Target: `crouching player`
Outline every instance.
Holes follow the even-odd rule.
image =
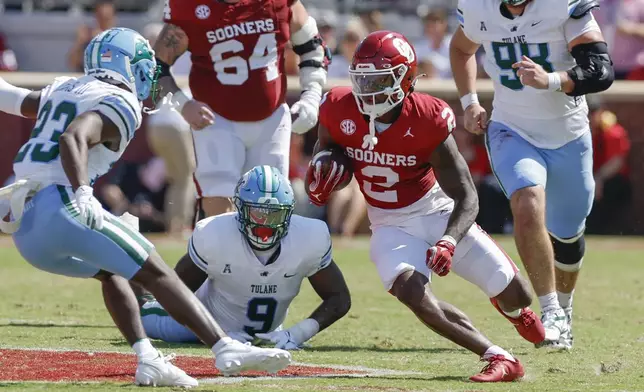
[[[278,348],[290,350],[300,348],[303,343],[344,316],[351,306],[350,295],[341,272],[332,259],[331,238],[325,222],[292,214],[295,202],[292,188],[286,177],[275,168],[268,166],[257,166],[245,174],[236,186],[234,200],[238,211],[208,218],[199,222],[189,242],[188,253],[183,256],[176,267],[177,274],[202,302],[228,335],[242,342],[248,342],[258,339],[271,342]],[[151,337],[170,342],[199,342],[199,337],[169,316],[157,301],[148,301],[143,304],[141,312],[146,333]],[[323,301],[310,316],[287,329],[282,328],[290,304],[299,292],[303,280],[307,279]]]

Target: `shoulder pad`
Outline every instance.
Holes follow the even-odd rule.
[[[585,16],[589,12],[593,9],[600,7],[599,0],[569,0],[568,3],[570,17],[574,19],[579,19]]]

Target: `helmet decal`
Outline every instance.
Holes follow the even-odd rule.
[[[410,44],[407,42],[397,37],[393,39],[393,44],[396,49],[400,52],[400,54],[407,58],[407,59],[410,63],[414,61],[415,59],[415,55],[413,50]]]

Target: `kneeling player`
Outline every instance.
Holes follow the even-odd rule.
[[[373,233],[371,240],[371,258],[377,268],[385,288],[411,309],[423,323],[441,335],[490,361],[480,374],[472,377],[472,381],[511,381],[524,375],[521,363],[502,348],[493,344],[476,329],[466,315],[451,305],[437,299],[427,286],[432,271],[440,276],[446,275],[450,270],[476,285],[488,295],[494,305],[516,328],[527,341],[535,342],[544,340],[543,326],[528,306],[531,301],[530,289],[512,261],[474,222],[478,209],[477,195],[467,166],[450,134],[455,126],[454,113],[444,102],[428,95],[413,92],[417,65],[415,52],[404,36],[397,33],[383,31],[370,34],[357,48],[350,70],[353,90],[346,88],[334,88],[324,97],[320,110],[319,139],[314,158],[307,176],[307,188],[311,201],[323,205],[344,175],[344,166],[332,158],[331,170],[319,169],[330,163],[328,149],[341,148],[349,159],[356,178],[368,203],[368,213]]]
[[[350,295],[341,272],[332,259],[330,234],[324,222],[292,214],[294,203],[293,191],[287,179],[275,168],[268,166],[257,166],[245,174],[236,187],[234,200],[238,211],[208,218],[199,222],[190,240],[188,252],[177,264],[176,273],[192,289],[229,336],[243,342],[252,341],[257,338],[275,343],[276,347],[295,350],[320,331],[328,327],[346,314],[350,307]],[[144,304],[141,312],[146,333],[151,337],[171,342],[199,342],[196,335],[170,317],[155,300]],[[306,277],[323,302],[308,318],[287,329],[281,328],[291,302],[299,292],[302,282]]]

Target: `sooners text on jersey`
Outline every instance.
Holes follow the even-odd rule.
[[[412,93],[402,102],[402,114],[389,128],[377,135],[378,143],[373,150],[362,149],[363,137],[369,133],[368,121],[359,111],[350,88],[341,87],[330,90],[326,95],[320,108],[320,123],[328,130],[333,141],[344,148],[346,153],[352,161],[354,174],[367,201],[371,206],[386,209],[395,209],[407,207],[424,197],[434,185],[436,181],[434,173],[429,161],[432,153],[449,135],[455,127],[454,111],[443,101],[427,94]]]
[[[190,87],[194,98],[207,104],[218,114],[231,121],[250,122],[266,119],[284,102],[286,90],[286,76],[284,70],[284,47],[290,37],[290,6],[295,0],[242,0],[234,4],[216,1],[186,0],[167,0],[164,12],[164,22],[176,25],[185,31],[189,40],[189,48],[193,65],[190,74]]]

